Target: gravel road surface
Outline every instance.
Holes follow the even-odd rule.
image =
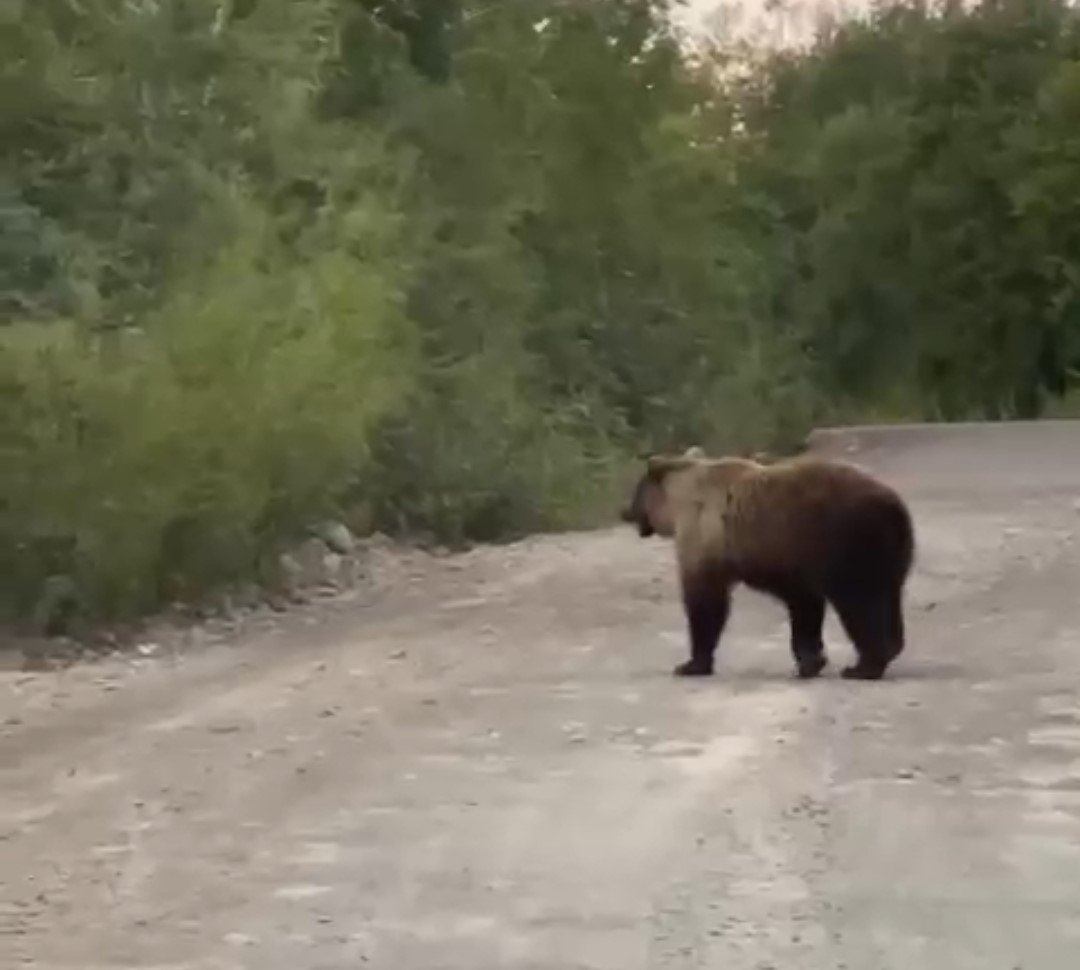
[[[235,635],[179,651],[163,646],[57,672],[0,671],[0,968],[186,970],[653,970],[1077,970],[1080,949],[1080,423],[839,430],[815,435],[814,449],[860,462],[903,490],[915,513],[920,552],[907,597],[909,648],[880,684],[840,681],[851,648],[829,614],[830,669],[815,683],[794,681],[783,611],[765,598],[740,590],[713,679],[689,682],[669,676],[686,647],[669,545],[638,539],[630,528],[540,539],[455,557],[386,556],[381,587],[246,624]]]

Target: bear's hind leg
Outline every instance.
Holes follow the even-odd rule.
[[[691,580],[684,579],[683,586],[684,607],[689,629],[691,654],[690,659],[678,665],[674,672],[676,676],[708,676],[713,673],[715,651],[728,617],[730,600],[728,588],[721,582],[707,582],[704,577],[696,577]]]
[[[898,594],[877,592],[868,595],[840,597],[834,603],[844,628],[852,642],[858,656],[856,663],[844,669],[841,674],[844,679],[880,680],[891,661],[903,650],[903,628]]]
[[[798,676],[802,679],[811,679],[818,676],[828,664],[822,634],[826,604],[823,598],[812,593],[805,592],[786,596],[785,601],[789,615],[791,638],[791,649],[795,659]]]
[[[887,595],[884,605],[884,619],[885,635],[888,648],[888,659],[890,663],[901,654],[905,646],[905,631],[901,588],[898,587]]]

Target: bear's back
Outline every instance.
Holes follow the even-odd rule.
[[[814,458],[797,458],[766,466],[739,479],[732,488],[725,520],[725,549],[728,555],[748,566],[783,569],[801,569],[811,563],[826,569],[834,551],[866,518],[876,517],[884,506],[897,506],[898,498],[890,488],[852,465]]]

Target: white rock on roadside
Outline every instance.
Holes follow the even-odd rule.
[[[334,521],[327,521],[322,523],[313,531],[326,545],[332,551],[340,555],[349,555],[354,551],[356,544],[355,538],[347,526],[340,522]]]

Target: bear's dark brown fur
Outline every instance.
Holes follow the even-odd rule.
[[[715,651],[728,616],[730,592],[739,583],[776,597],[786,605],[790,619],[791,647],[800,677],[816,677],[827,665],[821,631],[827,602],[833,606],[857,652],[857,662],[841,672],[848,679],[879,679],[904,648],[903,589],[913,561],[915,544],[912,520],[905,503],[893,489],[858,468],[842,463],[808,458],[787,459],[767,466],[742,458],[708,459],[696,448],[683,455],[650,457],[622,519],[636,525],[643,538],[655,534],[674,539],[692,655],[674,671],[680,676],[701,676],[713,673]]]

